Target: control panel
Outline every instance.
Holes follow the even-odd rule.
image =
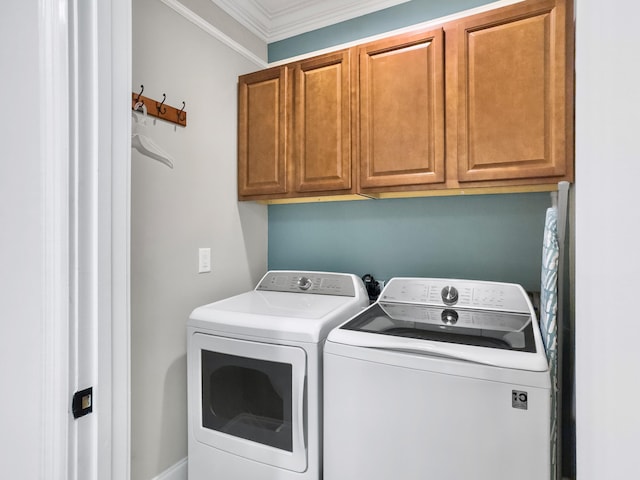
[[[268,291],[294,293],[301,293],[325,295],[345,296],[356,297],[356,286],[354,283],[358,278],[352,275],[314,272],[301,272],[273,271],[267,273],[255,289],[259,291]]]
[[[466,308],[496,310],[525,313],[529,312],[529,304],[524,290],[518,284],[464,280],[435,279],[421,278],[394,278],[388,282],[380,297],[382,301],[420,304],[440,306],[452,308]]]

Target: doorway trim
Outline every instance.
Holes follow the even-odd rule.
[[[97,0],[98,26],[106,45],[99,45],[100,71],[100,90],[106,94],[100,100],[100,111],[109,113],[109,121],[101,125],[100,131],[103,136],[104,160],[111,167],[102,173],[104,182],[109,185],[104,204],[109,210],[100,213],[102,222],[108,222],[109,226],[105,231],[110,233],[110,262],[104,262],[109,271],[103,272],[103,278],[108,279],[110,322],[98,333],[109,339],[102,358],[98,360],[100,378],[111,380],[109,418],[102,417],[105,444],[110,447],[99,449],[99,459],[104,464],[109,463],[110,477],[100,475],[100,480],[129,480],[131,458],[130,435],[130,225],[131,121],[130,105],[132,66],[132,0]]]
[[[131,24],[131,0],[43,0],[38,3],[39,94],[42,106],[38,117],[41,140],[44,253],[43,302],[43,391],[40,460],[41,478],[49,480],[128,480],[130,476],[130,362],[129,331],[130,142]],[[71,415],[71,395],[84,383],[94,387],[92,415],[76,420]]]

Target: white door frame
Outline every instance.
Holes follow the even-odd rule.
[[[111,110],[110,138],[111,152],[111,194],[109,198],[111,227],[110,297],[111,315],[110,357],[99,364],[111,373],[111,417],[107,423],[111,428],[109,437],[111,452],[101,451],[105,462],[110,461],[112,480],[129,480],[131,455],[130,438],[130,236],[131,115],[130,104],[132,69],[132,0],[111,0],[111,2],[99,1],[101,18],[108,22],[110,58],[103,58],[105,62],[111,61],[110,77],[111,94],[108,102],[104,101],[104,107]],[[107,372],[99,372],[103,377]]]
[[[39,120],[41,149],[44,246],[43,319],[43,377],[42,394],[49,402],[43,402],[42,417],[42,450],[40,462],[42,479],[61,480],[68,478],[69,464],[69,380],[70,308],[69,303],[70,255],[69,226],[70,188],[69,167],[70,163],[68,110],[69,90],[68,67],[69,63],[68,29],[65,16],[60,15],[60,11],[66,11],[66,0],[45,0],[38,3],[39,26],[39,90],[41,105]]]
[[[40,82],[43,182],[45,247],[44,310],[44,392],[41,461],[42,478],[54,480],[81,479],[126,480],[130,478],[129,403],[129,302],[130,120],[129,105],[131,70],[131,0],[42,0],[38,3],[39,15]],[[78,420],[73,419],[70,406],[73,391],[93,386],[93,413]]]
[[[96,368],[97,382],[100,387],[96,395],[97,422],[96,453],[96,478],[100,480],[128,480],[130,476],[130,356],[129,275],[130,211],[130,123],[131,67],[132,49],[131,0],[74,0],[78,5],[91,10],[94,28],[80,33],[79,42],[90,40],[82,37],[91,35],[95,45],[93,61],[80,66],[85,81],[92,80],[94,105],[98,107],[92,111],[93,131],[96,136],[95,150],[98,161],[95,182],[95,220],[90,227],[94,233],[86,232],[95,249],[96,309],[98,314],[95,332],[97,349]]]

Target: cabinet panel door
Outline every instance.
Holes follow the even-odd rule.
[[[350,50],[339,52],[325,55],[297,64],[294,70],[294,143],[292,163],[295,170],[295,190],[299,192],[319,192],[351,189],[351,89]]]
[[[359,49],[359,69],[360,171],[360,185],[362,189],[379,187],[430,184],[443,182],[445,178],[444,163],[444,90],[443,31],[439,30],[401,36],[365,45]]]
[[[552,2],[533,2],[471,17],[459,23],[458,38],[458,180],[465,181],[510,179],[563,176],[572,173],[571,158],[567,158],[566,139],[572,138],[567,119],[567,106],[565,12],[561,0],[557,6]]]
[[[288,106],[287,67],[279,67],[239,77],[238,148],[238,192],[240,197],[247,196],[283,193],[287,192],[286,152],[287,148],[287,110]]]

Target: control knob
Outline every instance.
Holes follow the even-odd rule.
[[[306,277],[303,276],[298,279],[297,284],[300,289],[304,291],[308,290],[312,285],[312,283],[310,279]]]
[[[458,292],[456,288],[452,286],[445,286],[441,292],[442,301],[447,305],[451,305],[455,304],[458,300]]]

